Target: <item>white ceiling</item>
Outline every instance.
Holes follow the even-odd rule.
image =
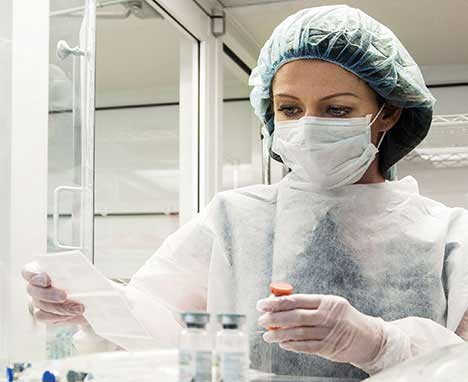
[[[97,64],[96,73],[98,96],[98,103],[105,105],[137,104],[157,102],[174,102],[178,100],[179,71],[179,35],[177,30],[165,20],[159,19],[139,19],[132,16],[125,20],[98,19],[97,26]]]
[[[139,19],[133,16],[124,20],[98,19],[97,26],[97,99],[98,105],[114,105],[139,104],[165,102],[176,102],[179,98],[179,58],[180,40],[187,37],[182,35],[173,25],[166,20],[158,19]],[[225,55],[225,98],[247,97],[249,92],[249,88],[246,83],[247,75],[241,80],[238,72],[229,58]],[[119,7],[114,7],[116,13]]]
[[[468,0],[449,0],[445,1],[427,0],[395,0],[391,1],[359,0],[338,2],[309,0],[274,2],[270,0],[217,0],[226,6],[227,17],[242,30],[249,42],[250,55],[257,57],[260,49],[278,23],[291,14],[302,8],[326,4],[345,3],[361,9],[388,26],[395,32],[418,63],[423,66],[427,82],[468,81]],[[139,19],[132,15],[126,19],[97,19],[97,101],[100,106],[162,102],[173,102],[178,100],[179,51],[181,34],[168,21],[157,18]],[[225,97],[248,97],[247,76],[237,69],[230,59],[225,58]],[[55,58],[54,46],[59,39],[76,40],[79,28],[78,19],[56,18],[51,26],[51,62],[60,65]],[[98,10],[98,12],[122,12],[124,6],[119,5]],[[72,67],[64,65],[68,75]],[[256,5],[246,5],[253,3],[268,3]],[[79,1],[73,0],[75,6]]]
[[[268,38],[275,26],[288,16],[303,8],[322,5],[345,4],[359,8],[392,29],[420,65],[468,64],[468,44],[466,40],[468,33],[468,0],[447,0],[443,1],[431,0],[397,0],[387,1],[365,0],[332,1],[314,0],[301,0],[295,1],[285,0],[271,4],[271,0],[219,0],[220,3],[226,5],[228,15],[235,18],[261,47]],[[240,6],[244,4],[252,4],[256,2],[260,5]]]

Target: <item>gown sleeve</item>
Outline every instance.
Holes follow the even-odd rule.
[[[199,214],[172,234],[168,236],[156,253],[138,270],[129,283],[122,290],[135,315],[161,347],[176,345],[177,334],[181,327],[178,313],[184,311],[206,311],[207,302],[208,278],[212,249],[214,242],[214,235],[205,223],[207,211]]]

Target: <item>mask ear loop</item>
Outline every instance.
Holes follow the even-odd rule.
[[[377,146],[377,150],[379,150],[380,147],[382,142],[383,142],[383,140],[386,134],[386,131],[384,131],[379,141]]]
[[[373,126],[372,125],[376,120],[379,116],[383,110],[385,106],[385,104],[383,104],[375,116],[370,123],[369,126]]]
[[[370,123],[369,126],[373,126],[372,125],[376,120],[379,116],[383,110],[385,106],[385,104],[383,104],[375,116]],[[381,144],[382,143],[387,131],[384,131],[378,143],[377,148],[378,149],[380,148]]]

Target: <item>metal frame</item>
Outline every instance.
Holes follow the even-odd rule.
[[[83,18],[83,12],[86,8],[86,6],[78,6],[80,7],[69,8],[51,12],[49,17],[65,17],[63,16],[72,17],[78,17]],[[131,0],[115,0],[99,1],[96,2],[96,8],[102,8],[118,4],[128,3]],[[129,10],[128,12],[116,14],[117,13],[107,14],[105,16],[117,16],[117,18],[127,18],[131,13]]]
[[[228,17],[224,22],[227,32],[221,36],[212,32],[214,18],[219,19],[219,15],[224,14],[222,4],[215,0],[206,0],[199,2],[180,0],[145,0],[175,26],[191,36],[198,41],[198,51],[184,43],[181,54],[182,65],[181,80],[191,78],[192,86],[185,86],[181,82],[180,95],[181,100],[187,100],[181,105],[180,116],[180,149],[183,154],[180,161],[181,174],[179,202],[181,207],[180,220],[182,224],[207,205],[217,192],[222,189],[223,149],[222,145],[223,139],[223,73],[224,43],[250,68],[255,67],[258,44],[253,38],[245,33],[235,19]],[[199,92],[193,87],[198,72]],[[195,121],[199,123],[196,131]],[[194,163],[199,163],[196,169]],[[238,75],[245,76],[246,72]]]
[[[262,1],[258,2],[254,1],[250,1],[247,3],[236,5],[226,5],[225,8],[227,9],[238,8],[242,8],[256,6],[260,6],[276,4],[285,3],[297,2],[301,0],[269,0],[267,1]]]
[[[439,124],[437,125],[445,124],[449,124],[451,125],[459,123],[463,123],[468,124],[468,114],[450,114],[448,115],[435,115],[432,120],[432,124]]]
[[[452,114],[450,115],[435,115],[432,120],[432,126],[428,137],[421,144],[405,157],[405,161],[420,163],[427,162],[436,168],[445,168],[468,167],[468,146],[464,143],[457,142],[457,137],[468,135],[468,114]],[[454,143],[449,146],[438,147],[437,142],[437,137],[452,138]]]
[[[182,224],[187,221],[198,212],[199,208],[199,117],[198,82],[199,84],[198,55],[198,43],[193,44],[193,41],[183,40],[180,44],[180,80],[179,103],[179,201],[179,223]]]
[[[468,167],[468,147],[455,147],[451,148],[417,148],[410,153],[404,160],[415,162],[424,162],[428,161],[436,168],[447,168]]]
[[[223,121],[222,117],[223,109],[223,51],[221,39],[211,36],[200,43],[200,147],[200,153],[199,157],[200,163],[200,182],[199,209],[204,208],[222,187],[223,151]]]
[[[212,18],[193,2],[189,2],[185,0],[147,0],[148,4],[154,8],[184,34],[191,36],[194,40],[182,41],[181,61],[180,114],[180,148],[184,154],[181,158],[180,166],[181,172],[179,197],[180,207],[180,223],[184,223],[205,207],[217,192],[221,189],[222,181],[222,115],[222,82],[223,58],[222,39],[212,34]]]
[[[127,19],[133,14],[139,17],[145,17],[142,11],[142,5],[146,5],[146,0],[116,0],[98,1],[96,2],[96,8],[104,8],[110,6],[121,4],[127,4],[127,9],[122,12],[102,12],[96,13],[96,17],[100,19]],[[73,18],[78,17],[82,18],[84,15],[83,10],[84,12],[87,6],[80,6],[51,12],[50,15],[52,17],[69,17]],[[161,18],[160,14],[154,13],[154,17],[157,17]]]

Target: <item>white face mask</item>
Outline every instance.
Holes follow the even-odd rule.
[[[382,111],[385,105],[383,105],[371,122],[371,114],[364,117],[354,118],[328,118],[305,116],[297,120],[275,121],[275,130],[273,136],[272,150],[280,156],[284,162],[300,180],[313,184],[321,188],[330,189],[357,182],[363,176],[375,157],[385,134],[383,134],[377,147],[371,143],[371,127]]]

